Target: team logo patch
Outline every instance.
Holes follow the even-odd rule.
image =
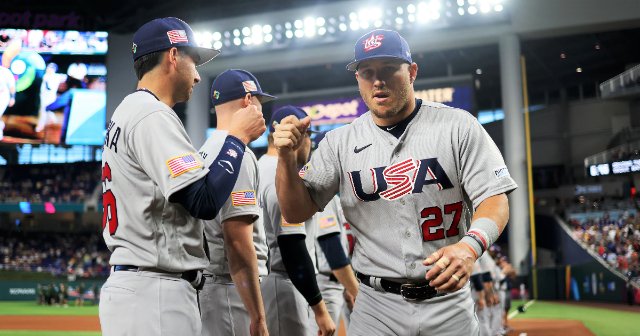
[[[183,30],[172,30],[167,32],[167,35],[171,44],[178,43],[189,43],[188,38],[186,32]]]
[[[218,100],[220,96],[220,92],[216,90],[214,90],[213,97],[213,98],[217,100],[217,98]]]
[[[380,42],[384,39],[384,35],[381,34],[377,35],[372,34],[372,35],[363,42],[364,44],[364,51],[368,52],[381,46],[383,42]]]
[[[237,158],[238,154],[237,153],[234,149],[228,149],[226,153],[228,155],[234,158]]]
[[[504,167],[504,166],[494,170],[494,173],[497,179],[498,178],[506,177],[510,176],[509,172],[507,168],[507,167]]]
[[[253,92],[257,91],[257,86],[254,81],[250,80],[251,81],[246,81],[242,82],[245,92]]]
[[[194,169],[198,169],[203,167],[202,163],[192,154],[186,154],[169,159],[165,162],[169,170],[171,177],[174,178]]]
[[[318,220],[318,222],[320,229],[324,229],[337,225],[337,222],[335,216],[326,216],[328,217],[323,217]]]
[[[285,220],[284,216],[281,216],[281,226],[284,227],[300,227],[304,226],[304,223],[290,223]]]
[[[310,163],[307,163],[299,170],[298,174],[302,179],[306,174],[306,173],[310,167]]]
[[[247,190],[245,191],[241,191],[233,192],[231,193],[232,205],[235,206],[256,205],[256,199],[255,190]]]
[[[132,49],[132,53],[135,54],[137,50],[137,46],[134,42],[132,45],[131,51]]]

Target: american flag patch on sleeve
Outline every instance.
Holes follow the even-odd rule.
[[[202,162],[195,158],[193,154],[186,154],[167,160],[166,163],[170,174],[172,178],[174,178],[183,174],[186,172],[203,167]]]
[[[256,205],[256,200],[255,191],[253,190],[249,190],[245,191],[241,191],[233,192],[231,193],[232,205],[235,206]]]
[[[337,222],[335,216],[329,216],[327,217],[323,217],[319,219],[319,226],[322,230],[323,229],[337,225]]]

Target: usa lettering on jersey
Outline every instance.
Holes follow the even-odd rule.
[[[443,190],[453,188],[453,184],[436,158],[417,160],[409,158],[387,167],[378,167],[369,169],[372,181],[372,188],[370,193],[366,192],[363,183],[363,179],[361,171],[353,171],[348,173],[354,195],[361,201],[368,202],[377,200],[381,198],[390,201],[399,199],[409,194],[422,193],[424,186],[431,185],[436,185],[439,190]]]

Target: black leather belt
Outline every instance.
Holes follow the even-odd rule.
[[[201,270],[191,270],[180,273],[180,278],[188,282],[197,290],[201,290],[204,285],[205,278]],[[139,267],[130,265],[114,265],[114,271],[131,271],[135,272],[139,271]]]
[[[380,286],[386,292],[401,295],[406,301],[420,301],[433,298],[439,295],[438,294],[437,290],[426,283],[421,284],[407,283],[400,283],[378,278]],[[370,282],[371,276],[356,272],[357,278],[364,284],[375,289]]]
[[[339,282],[339,281],[335,276],[333,273],[326,275],[328,274],[319,273],[323,276],[329,279],[330,281],[335,282]]]

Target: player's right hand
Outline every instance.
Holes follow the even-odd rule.
[[[334,322],[328,312],[325,305],[324,301],[320,301],[319,303],[312,307],[315,315],[315,319],[318,326],[318,336],[332,336],[336,330],[336,326]]]
[[[275,130],[273,134],[275,148],[280,152],[289,150],[293,151],[298,149],[302,143],[302,141],[309,126],[312,119],[308,116],[301,120],[297,119],[294,115],[283,118],[279,124],[275,125]]]
[[[243,143],[248,144],[252,141],[260,137],[266,130],[265,120],[261,111],[254,105],[248,105],[248,106],[240,109],[233,114],[229,130],[229,135],[232,135],[240,139]]]
[[[344,290],[343,293],[343,297],[347,305],[348,309],[352,311],[354,307],[355,303],[355,297],[346,290]]]

